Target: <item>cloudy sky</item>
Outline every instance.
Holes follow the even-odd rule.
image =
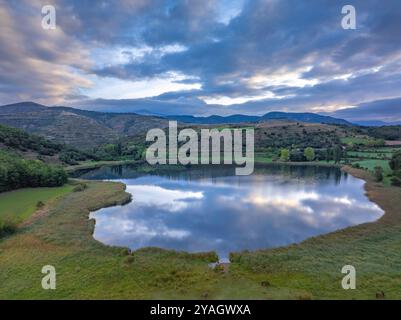
[[[66,105],[94,110],[147,112],[157,114],[224,115],[236,113],[261,114],[274,110],[297,112],[304,111],[335,114],[349,119],[401,121],[401,0],[307,0],[122,0],[118,1],[66,0],[0,0],[0,104],[31,100],[48,105]],[[342,16],[341,9],[345,4],[352,4],[356,9],[357,26],[355,30],[344,30],[341,25]],[[52,4],[56,9],[56,30],[42,29],[42,6]]]

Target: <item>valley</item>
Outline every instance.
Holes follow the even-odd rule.
[[[217,261],[216,252],[190,252],[146,246],[130,250],[123,246],[106,245],[94,239],[96,225],[93,218],[88,219],[89,213],[105,207],[124,205],[136,198],[135,192],[131,195],[122,182],[87,180],[109,165],[114,178],[121,179],[122,165],[134,168],[132,176],[157,174],[155,170],[161,170],[169,176],[181,175],[191,171],[183,166],[151,167],[145,164],[144,155],[148,145],[144,140],[147,129],[160,125],[165,129],[168,125],[168,119],[145,116],[97,113],[58,107],[54,109],[33,104],[21,104],[14,106],[0,107],[0,143],[3,160],[0,165],[4,177],[9,176],[11,159],[57,169],[70,174],[69,180],[56,187],[19,188],[0,194],[0,224],[3,230],[0,240],[0,297],[14,299],[31,298],[56,299],[128,299],[156,299],[160,298],[191,299],[278,299],[374,299],[377,292],[384,292],[388,299],[399,298],[396,265],[401,263],[395,250],[401,244],[400,225],[401,188],[397,186],[401,160],[399,146],[390,142],[401,140],[400,127],[365,127],[337,124],[314,123],[283,119],[273,119],[269,121],[225,124],[197,124],[179,123],[179,128],[192,128],[197,132],[203,128],[230,129],[245,127],[255,130],[255,161],[257,165],[284,166],[281,173],[318,168],[339,168],[357,178],[365,180],[365,190],[369,199],[378,205],[385,214],[376,221],[364,223],[323,234],[317,234],[294,244],[288,243],[271,248],[259,248],[252,250],[229,250],[230,267],[228,272],[209,268],[208,263]],[[60,273],[58,280],[58,289],[52,292],[42,290],[38,284],[42,275],[38,270],[50,261]],[[340,287],[341,267],[346,264],[355,265],[358,271],[358,291],[345,291]],[[78,117],[79,121],[68,121],[69,117]],[[89,177],[82,179],[80,170]]]

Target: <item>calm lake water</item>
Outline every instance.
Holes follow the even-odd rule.
[[[81,174],[82,179],[102,179],[120,181],[127,185],[127,191],[133,195],[133,201],[127,205],[102,209],[90,215],[96,219],[94,238],[106,244],[129,247],[133,249],[150,246],[193,252],[216,251],[222,260],[226,260],[230,252],[275,247],[301,242],[307,238],[349,226],[376,220],[383,214],[382,210],[364,195],[363,181],[334,168],[301,167],[271,165],[257,168],[252,176],[235,176],[233,168],[209,167],[194,168],[176,172],[138,173],[137,168],[129,166],[97,169]]]

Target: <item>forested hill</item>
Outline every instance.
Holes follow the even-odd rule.
[[[152,128],[165,128],[168,124],[167,120],[157,117],[140,115],[132,113],[128,114],[114,113],[107,113],[81,110],[67,107],[48,107],[30,102],[24,102],[10,105],[0,106],[0,124],[21,129],[32,134],[36,134],[54,142],[67,144],[82,149],[88,150],[100,145],[107,143],[113,143],[124,137],[134,136],[146,132]]]
[[[167,116],[168,119],[175,120],[186,123],[199,124],[229,124],[248,123],[252,123],[275,120],[282,120],[297,121],[307,123],[328,124],[347,125],[351,126],[352,124],[345,120],[317,114],[311,113],[298,113],[276,112],[270,112],[262,116],[253,116],[237,114],[238,115],[224,116],[217,116],[215,115],[207,117],[184,116]]]
[[[23,131],[18,129],[0,125],[0,149],[4,152],[10,153],[21,157],[27,159],[39,160],[45,163],[54,164],[70,164],[74,161],[80,161],[90,159],[91,156],[83,152],[62,144],[55,143],[47,140],[39,136],[29,134]]]

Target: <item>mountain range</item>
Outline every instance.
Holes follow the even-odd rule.
[[[289,120],[310,123],[336,124],[339,125],[351,125],[353,124],[345,120],[327,116],[311,113],[298,113],[276,112],[270,112],[262,116],[258,116],[240,115],[241,114],[226,116],[218,116],[214,115],[207,117],[198,117],[182,115],[183,116],[166,116],[164,117],[171,120],[175,120],[186,123],[199,124],[231,124],[246,123],[259,122],[273,120]]]
[[[145,133],[152,128],[167,128],[169,120],[175,120],[182,124],[210,125],[269,122],[279,120],[316,124],[324,124],[350,126],[355,125],[347,120],[311,113],[300,113],[270,112],[262,116],[256,116],[242,115],[198,117],[185,115],[167,116],[142,115],[135,113],[122,113],[102,112],[83,110],[70,107],[59,106],[49,107],[32,102],[23,102],[14,104],[0,106],[0,124],[21,129],[29,133],[39,135],[51,141],[63,143],[82,149],[89,149],[101,144],[113,142],[124,137],[130,137]]]
[[[68,144],[78,148],[90,148],[102,144],[115,141],[124,136],[133,136],[145,132],[151,128],[165,128],[168,124],[168,120],[157,117],[134,114],[108,113],[82,110],[68,107],[48,107],[31,102],[23,102],[0,107],[0,124],[21,129],[27,132],[39,135],[44,137],[51,141]]]

